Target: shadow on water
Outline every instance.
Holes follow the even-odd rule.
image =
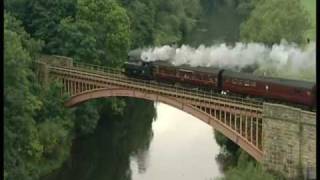
[[[123,116],[105,116],[100,120],[96,130],[92,135],[77,139],[73,143],[72,151],[70,157],[61,168],[50,174],[42,180],[101,180],[131,180],[130,159],[131,155],[137,156],[138,159],[143,162],[141,154],[148,150],[153,135],[152,128],[152,122],[156,115],[156,111],[152,102],[133,99],[127,99],[127,108],[126,106]],[[143,172],[145,168],[142,163],[140,168]]]

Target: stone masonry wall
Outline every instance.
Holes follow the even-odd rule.
[[[304,111],[300,109],[282,105],[266,103],[264,104],[263,121],[263,142],[264,158],[263,162],[264,167],[270,170],[281,173],[289,179],[293,179],[301,175],[301,169],[305,180],[306,179],[315,179],[316,153],[316,117],[315,113]]]
[[[38,63],[37,66],[38,64],[37,71],[37,75],[40,82],[45,89],[47,87],[48,79],[48,65],[45,63]]]
[[[302,150],[301,152],[302,164],[305,177],[309,177],[309,179],[316,179],[316,118],[314,113],[307,112],[302,110],[301,114],[302,130],[302,137],[301,144]]]

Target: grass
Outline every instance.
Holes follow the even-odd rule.
[[[315,40],[316,36],[316,0],[301,0],[301,1],[303,5],[309,13],[310,15],[312,26],[313,27],[306,32],[306,37],[308,37],[312,40]]]

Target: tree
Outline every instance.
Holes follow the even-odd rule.
[[[219,179],[220,180],[257,180],[255,179],[264,180],[273,180],[280,179],[268,173],[262,169],[262,167],[251,162],[247,162],[244,166],[238,166],[234,168],[229,169],[225,174],[224,177]]]
[[[89,0],[78,0],[78,10],[76,20],[79,21],[79,20],[86,21],[94,30],[94,37],[96,41],[96,52],[101,64],[105,65],[114,66],[119,66],[125,61],[130,44],[129,33],[130,33],[129,24],[129,19],[127,15],[125,10],[121,7],[113,0],[99,0],[95,1]]]
[[[174,0],[170,1],[157,1],[157,8],[155,30],[154,37],[156,45],[171,44],[179,43],[180,44],[183,42],[186,36],[196,24],[196,20],[200,14],[200,2],[196,0]]]
[[[255,3],[255,7],[247,21],[241,25],[240,36],[242,40],[248,42],[252,41],[265,43],[270,45],[275,43],[279,43],[283,38],[289,42],[303,43],[304,41],[303,36],[306,30],[310,29],[310,21],[306,11],[302,6],[299,0],[286,1],[288,0],[260,0],[259,3]]]
[[[154,32],[155,18],[156,9],[155,5],[154,0],[138,0],[128,1],[122,0],[122,5],[126,8],[127,12],[128,15],[130,19],[131,39],[131,49],[139,48],[145,46],[152,45],[154,44],[154,40],[153,36]]]
[[[33,179],[35,169],[30,165],[39,159],[43,150],[38,138],[38,134],[33,117],[37,110],[41,108],[41,101],[35,95],[31,93],[31,80],[35,78],[30,68],[32,57],[41,46],[41,43],[30,38],[30,36],[25,32],[21,26],[21,22],[9,14],[5,13],[4,20],[4,85],[4,142],[4,167],[7,179]]]
[[[76,0],[56,0],[52,1],[42,0],[10,0],[5,3],[8,11],[9,11],[20,19],[21,19],[26,30],[32,37],[43,40],[45,43],[43,49],[44,53],[52,54],[56,53],[56,48],[58,48],[60,44],[57,44],[57,37],[60,22],[63,18],[70,17],[74,17],[76,10]]]
[[[83,104],[78,107],[77,108],[75,112],[76,118],[76,123],[75,121],[76,128],[75,126],[77,132],[77,136],[86,135],[94,132],[95,129],[97,125],[98,121],[100,117],[96,108],[97,104],[96,102],[88,102]]]
[[[254,2],[257,0],[237,0],[237,11],[239,14],[240,15],[245,16],[243,17],[247,17],[251,14],[250,13],[254,7]]]
[[[221,133],[215,130],[214,129],[214,133],[215,139],[218,145],[222,147],[224,146],[228,152],[235,155],[237,152],[239,148],[239,146],[231,140],[229,139]]]
[[[65,55],[63,56],[71,57],[77,61],[88,62],[94,64],[101,64],[98,57],[97,40],[95,36],[95,31],[93,27],[85,20],[77,20],[68,17],[62,20],[59,27],[59,32],[58,37],[56,41],[59,45],[56,51],[56,54]]]
[[[41,175],[59,166],[64,160],[69,151],[69,147],[72,137],[73,124],[72,111],[65,109],[62,105],[65,99],[60,97],[61,84],[52,82],[47,90],[43,90],[37,82],[35,74],[32,70],[34,60],[41,49],[42,43],[31,38],[24,30],[21,25],[22,23],[10,14],[5,13],[4,21],[4,85],[4,140],[5,144],[4,153],[4,166],[6,179],[36,179]]]

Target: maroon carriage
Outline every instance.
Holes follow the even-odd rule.
[[[286,101],[292,103],[297,103],[309,106],[315,106],[315,83],[306,81],[292,80],[279,78],[275,78],[256,76],[246,73],[241,73],[229,71],[223,71],[222,76],[222,90],[247,95],[252,96],[256,96],[283,101]]]
[[[218,79],[219,69],[214,68],[198,67],[191,67],[187,65],[175,66],[171,65],[169,62],[159,61],[158,61],[153,63],[154,69],[153,74],[155,79],[160,80],[164,80],[174,82],[178,82],[183,84],[187,84],[196,86],[207,87],[211,89],[217,89],[218,83]]]

